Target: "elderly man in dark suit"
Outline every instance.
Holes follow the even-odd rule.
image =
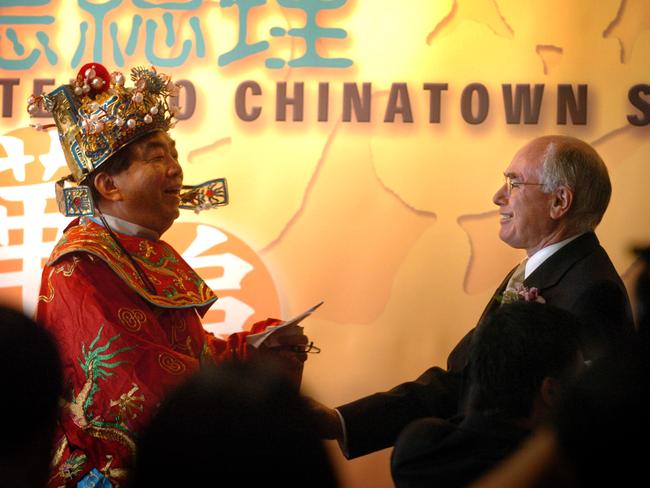
[[[508,274],[485,309],[477,326],[504,302],[522,299],[543,301],[573,313],[581,322],[580,337],[585,359],[595,359],[614,349],[633,329],[632,316],[626,290],[607,254],[601,246],[594,232],[608,205],[611,193],[611,185],[606,166],[592,146],[576,138],[554,135],[534,139],[518,151],[504,173],[505,182],[492,199],[501,213],[499,237],[511,247],[525,249],[528,257]],[[437,367],[430,368],[414,381],[404,383],[387,392],[377,393],[331,410],[315,401],[313,407],[321,423],[323,437],[339,440],[346,456],[352,458],[391,446],[402,429],[414,419],[430,416],[448,418],[463,413],[468,357],[473,328],[449,354],[447,370]]]

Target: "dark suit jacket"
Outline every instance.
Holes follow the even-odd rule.
[[[611,261],[593,233],[589,231],[563,247],[540,265],[524,282],[525,286],[538,288],[542,297],[550,304],[574,313],[582,323],[581,335],[586,358],[592,359],[600,357],[621,342],[633,329],[631,310],[626,290]],[[457,415],[462,407],[464,377],[469,355],[469,348],[474,328],[458,344],[448,357],[447,370],[437,367],[430,368],[414,381],[401,384],[387,392],[377,393],[337,408],[345,420],[347,439],[347,454],[349,458],[357,457],[392,445],[400,431],[410,422],[418,418],[429,416],[447,418]],[[494,297],[487,305],[478,323],[498,308],[499,303]],[[495,293],[495,297],[501,294],[514,268],[506,277]]]
[[[399,436],[391,457],[391,473],[397,488],[459,488],[465,486],[478,478],[515,450],[530,433],[497,415],[486,415],[479,413],[473,413],[467,417],[458,425],[431,417],[416,420],[407,426]]]

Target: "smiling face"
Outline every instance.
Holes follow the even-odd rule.
[[[517,153],[504,173],[514,184],[509,194],[505,184],[496,193],[493,198],[493,202],[499,206],[500,222],[499,238],[512,247],[525,249],[530,256],[540,249],[556,241],[558,226],[558,221],[553,216],[552,208],[555,196],[553,192],[549,193],[544,193],[541,186],[542,166],[548,143],[536,140],[525,146]],[[535,183],[525,185],[520,183]]]
[[[129,147],[128,155],[130,163],[127,168],[113,175],[98,175],[95,179],[95,184],[102,196],[100,207],[104,212],[155,231],[160,235],[168,229],[179,215],[180,192],[183,179],[183,172],[177,160],[178,156],[175,146],[175,142],[166,132],[156,131],[132,143]]]

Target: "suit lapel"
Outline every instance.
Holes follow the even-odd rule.
[[[556,285],[564,276],[576,263],[595,251],[599,246],[599,242],[596,236],[593,232],[588,232],[563,247],[541,264],[529,277],[524,280],[525,287],[536,287],[543,295],[543,291]]]
[[[596,236],[593,232],[587,232],[562,248],[541,264],[529,277],[524,280],[525,287],[535,287],[539,289],[540,293],[544,290],[555,286],[570,269],[579,261],[596,250],[599,246],[599,242]],[[481,323],[485,317],[494,312],[501,303],[496,298],[502,295],[506,285],[518,266],[514,266],[505,277],[499,286],[495,291],[492,298],[486,306],[477,324]]]
[[[500,306],[500,302],[497,298],[504,293],[503,292],[510,278],[517,268],[516,266],[510,270],[501,283],[497,288],[494,293],[491,299],[486,306],[477,324],[477,325],[481,323],[485,317],[492,313]]]

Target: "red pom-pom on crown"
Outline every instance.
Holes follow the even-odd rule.
[[[111,77],[107,69],[102,65],[98,63],[87,63],[81,67],[76,78],[77,82],[77,86],[81,86],[84,94],[91,96],[93,96],[108,90],[110,85]]]

